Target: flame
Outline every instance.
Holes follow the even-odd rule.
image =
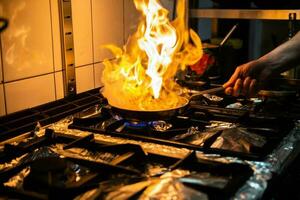
[[[122,49],[113,45],[104,46],[113,52],[117,59],[104,61],[105,68],[102,75],[102,81],[104,85],[103,95],[108,99],[110,105],[125,109],[136,110],[147,110],[151,111],[168,109],[178,107],[186,103],[186,99],[181,96],[182,88],[175,82],[174,77],[179,69],[184,70],[186,66],[195,64],[202,56],[202,45],[199,36],[192,30],[187,28],[185,21],[185,10],[186,0],[178,0],[176,13],[178,14],[174,21],[170,21],[168,17],[169,12],[161,6],[158,0],[134,0],[135,6],[142,14],[141,20],[135,33],[129,37],[127,44]]]

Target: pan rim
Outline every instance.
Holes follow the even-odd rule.
[[[189,103],[189,99],[184,97],[181,98],[184,99],[185,103],[184,101],[184,104],[180,105],[179,106],[168,109],[154,110],[135,110],[126,108],[122,108],[118,106],[112,105],[110,102],[109,104],[111,107],[125,111],[134,112],[148,113],[157,112],[163,112],[167,111],[176,110],[184,107],[188,105]]]

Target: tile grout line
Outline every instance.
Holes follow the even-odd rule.
[[[125,29],[125,1],[123,0],[123,35],[122,33],[123,37],[123,45],[125,45],[126,41],[125,40],[126,36],[124,35],[126,34],[125,31],[126,27]]]
[[[21,78],[8,81],[3,81],[3,85],[4,84],[15,82],[29,79],[38,77],[52,74],[55,73],[53,74],[64,71],[62,70],[63,69],[52,72],[45,73],[32,76]],[[98,61],[94,63],[90,63],[78,66],[75,68],[80,68],[85,67],[89,65],[98,64],[103,63],[103,61]],[[112,58],[108,60],[112,60],[115,58]]]
[[[54,52],[55,54],[54,49],[54,40],[53,27],[52,12],[51,0],[49,0],[50,16],[50,21],[51,33],[52,49],[52,56],[53,72],[54,83],[55,95],[55,100],[57,100],[57,90],[56,83],[55,68],[55,57]]]
[[[93,19],[93,0],[90,0],[91,16],[91,26],[92,42],[92,56],[93,72],[93,77],[94,89],[96,86],[96,79],[95,81],[96,77],[94,76],[96,76],[95,71],[95,58],[94,53],[95,55],[94,48],[94,34],[93,29],[94,31],[93,22],[94,22]]]
[[[4,59],[3,55],[2,40],[1,33],[0,36],[0,44],[1,52],[0,50],[1,56],[0,54],[1,60],[2,69],[1,67],[2,73],[2,77],[3,91],[4,105],[5,111],[5,115],[9,114],[8,113],[6,98],[5,82],[4,79],[4,66],[3,57]]]
[[[15,79],[16,80],[5,81],[4,84],[6,84],[16,82],[30,79],[39,77],[53,74],[58,72],[62,72],[62,70],[57,70],[59,71],[45,73],[32,76],[23,78]]]

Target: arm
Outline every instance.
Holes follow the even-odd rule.
[[[251,61],[236,68],[235,72],[231,77],[228,82],[223,85],[227,94],[231,94],[237,97],[241,92],[247,95],[253,95],[261,85],[262,85],[269,79],[275,75],[278,75],[283,72],[294,67],[300,63],[300,32],[298,32],[292,39],[284,43],[265,55],[256,60]]]

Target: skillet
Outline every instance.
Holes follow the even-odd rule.
[[[181,97],[184,98],[184,103],[181,105],[177,107],[168,109],[151,111],[143,110],[132,110],[124,108],[120,108],[120,107],[109,104],[111,107],[113,112],[114,112],[126,119],[138,121],[142,120],[145,121],[162,120],[166,120],[171,118],[179,114],[181,114],[186,110],[189,105],[191,99],[200,95],[207,94],[214,94],[218,92],[224,91],[224,89],[221,85],[221,87],[218,87],[206,90],[201,91],[197,91],[189,90],[189,93],[192,94],[189,98]]]

